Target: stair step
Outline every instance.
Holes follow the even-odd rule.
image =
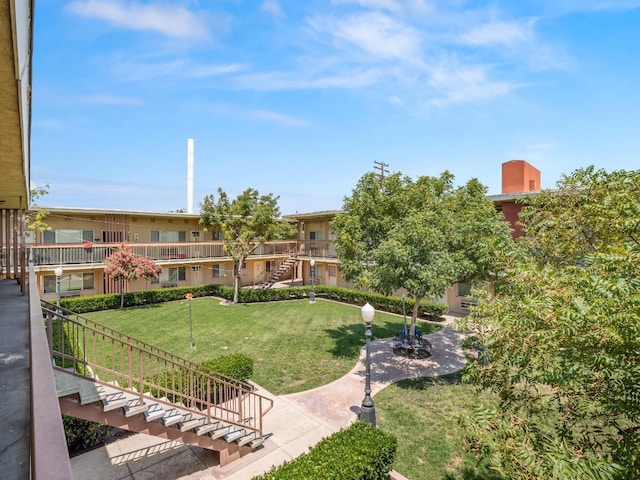
[[[82,387],[79,393],[80,399],[80,404],[83,405],[101,401],[106,398],[106,393],[104,387],[96,384],[92,382],[87,381]]]
[[[211,432],[211,438],[214,439],[220,438],[227,434],[231,432],[231,426],[229,425],[223,425],[223,426]]]
[[[163,419],[164,426],[170,426],[179,423],[183,420],[183,416],[178,410],[174,408],[170,408],[170,409],[165,411]]]
[[[239,446],[242,446],[247,444],[253,440],[257,438],[257,433],[254,431],[250,431],[250,432],[243,436],[237,439],[236,441]]]
[[[128,403],[129,399],[121,392],[115,392],[111,393],[107,393],[105,397],[102,401],[103,405],[103,409],[105,412],[117,409],[123,407]]]
[[[74,394],[79,393],[81,388],[78,377],[56,370],[54,370],[54,377],[56,388],[57,394],[59,398]]]
[[[256,448],[262,445],[268,438],[272,436],[272,433],[268,433],[270,434],[267,434],[257,438],[249,443],[248,446],[251,448]]]
[[[198,435],[202,435],[217,429],[222,425],[221,422],[213,421],[212,423],[203,425],[197,428],[196,429],[196,434]]]
[[[232,442],[242,437],[247,434],[246,430],[242,429],[238,429],[230,432],[224,436],[225,441],[230,442]]]
[[[144,413],[148,408],[147,404],[143,403],[141,405],[138,398],[134,398],[129,400],[125,406],[123,407],[126,417],[130,417],[139,414]]]
[[[144,413],[147,422],[151,422],[165,417],[165,411],[160,404],[156,403],[152,403],[148,405],[148,409]]]
[[[205,424],[207,419],[204,417],[197,417],[191,414],[184,415],[183,422],[182,420],[180,427],[181,432],[185,432],[196,428]]]

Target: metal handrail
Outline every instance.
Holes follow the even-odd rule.
[[[94,382],[138,396],[138,404],[152,401],[205,417],[207,425],[218,420],[263,434],[263,416],[273,407],[273,401],[255,392],[253,386],[226,376],[202,371],[197,364],[71,312],[75,319],[68,315],[69,311],[47,303],[42,307],[45,315],[50,352],[54,362],[54,369],[90,379]]]

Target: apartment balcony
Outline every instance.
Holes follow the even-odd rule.
[[[222,242],[182,242],[178,243],[138,243],[128,244],[132,249],[135,255],[151,258],[159,264],[168,263],[197,263],[231,258],[224,250]],[[110,244],[94,243],[86,246],[79,244],[36,244],[29,247],[33,255],[34,267],[48,267],[60,265],[104,265],[105,260],[120,244]],[[297,248],[297,241],[279,241],[264,244],[253,252],[252,257],[274,257],[286,255]]]

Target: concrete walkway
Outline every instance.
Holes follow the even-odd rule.
[[[277,397],[258,387],[259,393],[274,399],[274,407],[265,417],[265,431],[274,433],[261,449],[225,467],[217,465],[214,453],[199,448],[140,434],[132,435],[72,459],[73,474],[76,480],[100,478],[105,480],[180,479],[203,479],[247,480],[303,453],[324,438],[351,424],[357,417],[364,394],[365,349],[362,349],[360,358],[356,365],[348,374],[329,384],[311,390]],[[465,357],[458,343],[465,335],[447,326],[440,331],[427,336],[433,345],[432,355],[425,359],[409,359],[393,353],[391,339],[377,340],[371,343],[371,386],[374,395],[383,388],[402,379],[444,375],[458,371],[465,366]]]

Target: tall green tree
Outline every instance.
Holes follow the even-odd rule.
[[[290,237],[295,233],[295,226],[279,219],[280,211],[277,203],[279,198],[270,194],[261,196],[257,190],[249,188],[232,200],[228,196],[223,190],[219,188],[217,198],[213,195],[206,196],[201,204],[200,223],[206,227],[216,229],[222,232],[225,251],[230,255],[233,260],[234,295],[233,302],[237,303],[240,284],[241,268],[250,254],[261,245],[268,241],[283,239]]]
[[[486,188],[475,179],[456,189],[453,184],[454,176],[445,171],[440,177],[423,176],[414,181],[400,173],[395,173],[385,178],[383,186],[375,173],[364,174],[350,196],[345,198],[343,212],[335,217],[331,224],[337,233],[336,247],[345,276],[357,286],[387,294],[403,287],[413,299],[410,338],[415,338],[415,326],[420,302],[424,297],[439,298],[456,281],[474,282],[488,279],[494,271],[490,266],[496,249],[510,242],[510,231],[501,214],[497,213],[492,202],[486,198]]]
[[[500,395],[498,410],[480,409],[466,420],[471,448],[488,459],[497,471],[512,479],[548,478],[589,479],[637,478],[640,464],[640,171],[610,173],[590,167],[562,177],[557,189],[529,198],[521,214],[521,223],[526,235],[510,253],[498,255],[505,274],[495,285],[495,295],[486,295],[468,319],[468,327],[477,330],[488,349],[488,361],[475,364],[469,371],[470,379]]]
[[[46,230],[50,230],[52,228],[45,222],[49,212],[45,207],[39,207],[36,203],[40,198],[48,194],[49,186],[51,185],[47,184],[43,187],[36,187],[30,190],[30,208],[25,215],[25,225],[26,229],[34,232],[42,232]]]

